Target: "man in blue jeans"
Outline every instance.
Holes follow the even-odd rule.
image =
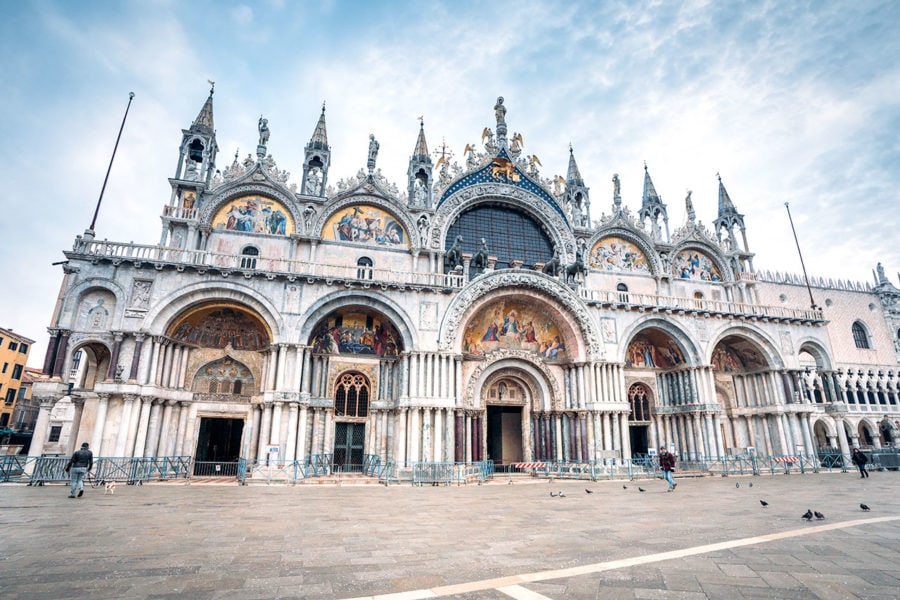
[[[659,451],[659,464],[664,478],[668,484],[668,492],[673,491],[677,485],[674,481],[673,474],[675,463],[675,458],[673,454],[669,453],[666,447],[661,447]]]
[[[70,474],[70,493],[69,498],[75,498],[77,489],[77,498],[83,496],[84,490],[84,478],[86,473],[90,471],[93,465],[93,456],[88,443],[84,442],[79,450],[74,453],[66,466],[65,471]]]

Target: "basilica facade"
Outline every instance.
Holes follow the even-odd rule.
[[[268,152],[269,122],[260,118],[257,152],[218,171],[212,92],[183,136],[156,245],[100,240],[88,229],[68,251],[41,379],[33,385],[41,406],[30,454],[67,454],[87,440],[97,455],[112,457],[190,457],[197,461],[327,461],[350,468],[371,455],[403,467],[422,462],[624,461],[665,445],[683,457],[720,457],[748,452],[784,456],[900,444],[900,294],[878,265],[873,284],[801,278],[756,269],[744,220],[722,184],[697,206],[718,209],[709,229],[698,218],[689,192],[686,223],[670,233],[667,211],[645,165],[640,207],[624,202],[618,175],[597,177],[610,192],[593,195],[603,216],[591,219],[591,195],[570,147],[566,177],[544,177],[537,156],[524,154],[522,135],[507,130],[507,107],[499,98],[482,136],[483,148],[466,147],[461,164],[427,148],[424,124],[410,140],[413,150],[405,183],[397,187],[376,167],[380,142],[370,135],[367,162],[356,174],[333,181],[324,106],[305,150],[301,174],[294,183]]]

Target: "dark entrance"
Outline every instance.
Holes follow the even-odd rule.
[[[363,457],[365,433],[365,423],[336,422],[335,427],[334,456],[333,461],[334,467],[344,472],[361,472],[363,467]]]
[[[213,418],[201,417],[199,432],[194,464],[194,476],[235,476],[237,472],[237,462],[240,457],[240,447],[244,423],[243,419]]]
[[[506,465],[522,461],[522,408],[518,406],[487,406],[487,454],[489,459],[493,460],[496,466]]]
[[[630,434],[631,450],[633,456],[641,454],[646,455],[648,452],[648,426],[637,426],[633,425],[629,427]]]

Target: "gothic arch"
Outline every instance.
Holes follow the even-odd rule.
[[[142,330],[153,335],[163,335],[168,328],[173,319],[193,307],[214,302],[240,305],[260,318],[267,327],[270,339],[274,343],[291,341],[282,338],[285,332],[280,311],[267,299],[257,294],[255,290],[242,284],[229,282],[216,282],[214,283],[200,283],[189,285],[174,291],[154,304],[145,317]]]
[[[645,330],[653,328],[659,329],[675,340],[683,354],[687,366],[699,366],[701,362],[699,349],[687,332],[675,323],[653,316],[647,316],[631,324],[622,334],[620,338],[623,342],[619,347],[617,360],[624,364],[627,358],[628,347],[634,337]]]
[[[705,358],[705,364],[712,364],[712,360],[713,354],[717,346],[724,340],[729,337],[737,337],[746,339],[759,349],[763,354],[766,363],[770,369],[780,369],[785,367],[785,363],[776,347],[775,343],[763,332],[746,325],[730,326],[722,330],[710,341]]]
[[[658,277],[670,274],[665,273],[661,262],[652,242],[646,238],[646,234],[618,225],[602,229],[592,235],[587,241],[586,247],[590,253],[597,243],[608,237],[620,237],[633,244],[645,255],[650,267],[649,276]],[[625,271],[627,275],[640,274],[639,272]],[[589,256],[585,261],[589,269],[591,269]],[[617,270],[614,274],[621,274]]]
[[[281,186],[273,183],[263,174],[261,180],[255,181],[256,173],[262,173],[261,169],[254,167],[244,177],[242,182],[224,185],[216,190],[211,200],[202,204],[198,212],[197,218],[201,225],[210,226],[214,217],[224,205],[231,201],[247,195],[255,195],[267,197],[281,204],[289,211],[294,223],[295,230],[299,231],[303,222],[302,215],[297,206],[297,201],[290,192]]]
[[[586,306],[572,290],[556,279],[536,272],[514,272],[503,270],[486,274],[472,281],[451,300],[440,327],[439,346],[440,350],[462,352],[462,341],[461,328],[478,309],[497,300],[502,293],[508,293],[511,299],[528,291],[558,318],[557,325],[569,327],[571,338],[566,342],[575,341],[578,345],[577,352],[570,352],[570,357],[591,360],[602,358],[603,351],[599,331]]]
[[[240,361],[226,354],[226,355],[207,362],[200,367],[193,373],[189,388],[196,393],[227,394],[243,396],[250,396],[256,393],[257,388],[256,381],[251,368]]]
[[[483,183],[465,187],[442,199],[435,212],[432,224],[430,245],[432,250],[440,251],[444,249],[448,230],[462,213],[484,204],[498,203],[514,207],[535,220],[544,228],[555,247],[560,252],[560,261],[571,262],[575,259],[576,240],[565,218],[543,199],[521,188],[498,183]]]
[[[409,243],[409,251],[419,251],[423,249],[422,244],[415,221],[403,207],[399,207],[388,199],[376,195],[364,194],[355,194],[340,197],[323,206],[317,213],[315,221],[311,223],[308,234],[317,236],[322,240],[322,231],[325,225],[338,211],[357,205],[363,204],[373,206],[387,212],[404,227]]]
[[[381,314],[393,324],[402,339],[403,348],[410,349],[418,346],[415,340],[415,327],[412,321],[406,313],[394,305],[389,299],[377,292],[368,292],[348,293],[346,290],[329,294],[321,298],[309,307],[300,320],[301,325],[296,329],[297,339],[303,344],[312,336],[313,330],[320,321],[332,312],[344,308],[364,306]]]
[[[465,397],[461,400],[466,407],[481,409],[479,391],[492,379],[494,374],[503,371],[523,373],[519,378],[529,390],[532,411],[548,411],[560,408],[564,401],[556,379],[550,371],[546,364],[530,352],[505,349],[501,349],[486,355],[484,361],[479,364],[470,376],[466,385]],[[542,405],[534,406],[535,399],[542,399]]]

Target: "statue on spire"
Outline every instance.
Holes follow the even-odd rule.
[[[380,145],[375,138],[374,134],[370,134],[369,139],[369,144],[367,164],[368,169],[371,174],[374,171],[376,163],[377,156],[380,146]]]
[[[258,123],[259,137],[259,146],[266,146],[270,136],[270,131],[268,127],[268,121],[261,115]]]
[[[504,100],[502,96],[499,96],[494,107],[497,125],[505,125],[506,108],[503,104]]]

